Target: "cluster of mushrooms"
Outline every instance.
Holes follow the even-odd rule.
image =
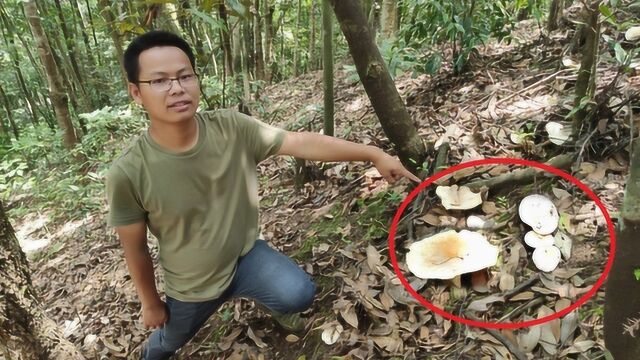
[[[533,228],[525,234],[524,239],[525,243],[534,249],[532,259],[536,267],[540,270],[546,272],[551,272],[557,267],[561,259],[561,250],[555,246],[556,241],[553,235],[557,228],[560,220],[558,212],[552,201],[545,196],[536,194],[525,197],[521,202],[519,206],[518,212],[520,219],[526,224]]]
[[[407,267],[415,276],[425,279],[452,279],[456,276],[481,270],[496,265],[498,257],[498,247],[491,244],[481,232],[466,230],[458,231],[448,230],[425,238],[410,245],[406,258]],[[559,264],[561,257],[561,250],[555,245],[557,241],[552,234],[557,230],[560,218],[558,212],[552,201],[541,195],[529,195],[523,199],[519,205],[518,214],[522,221],[533,229],[526,233],[524,240],[527,245],[534,249],[532,257],[533,262],[538,269],[545,272],[553,271]],[[474,208],[482,203],[481,193],[475,193],[465,186],[438,186],[436,192],[446,210],[466,210]],[[469,229],[488,230],[492,226],[486,226],[488,222],[477,216],[472,215],[467,218],[466,224]],[[562,253],[568,258],[567,250],[563,249]]]

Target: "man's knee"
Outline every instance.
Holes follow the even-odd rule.
[[[314,299],[316,291],[316,285],[307,275],[305,279],[293,284],[289,287],[286,290],[282,295],[282,303],[283,309],[279,310],[284,313],[292,313],[304,311],[310,307]]]

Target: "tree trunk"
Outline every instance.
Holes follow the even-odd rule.
[[[309,49],[309,54],[308,69],[311,71],[315,70],[317,65],[316,54],[316,24],[315,20],[316,16],[315,17],[316,9],[316,0],[311,0],[310,17],[309,21],[310,21]]]
[[[69,114],[67,94],[63,91],[61,78],[57,68],[46,36],[42,28],[35,2],[32,0],[24,2],[25,14],[37,44],[39,55],[44,66],[47,77],[51,99],[54,105],[59,126],[64,130],[64,144],[69,149],[73,148],[77,142],[77,137]]]
[[[334,136],[334,103],[333,64],[333,24],[331,4],[328,0],[322,0],[323,10],[322,14],[323,26],[323,72],[324,94],[324,134],[328,136]]]
[[[251,74],[255,75],[255,64],[253,44],[253,39],[251,18],[250,18],[243,22],[242,23],[242,28],[243,36],[240,38],[243,39],[244,46],[245,64],[247,68],[247,74],[251,75]],[[254,75],[251,79],[255,79]]]
[[[89,38],[86,30],[88,26],[86,24],[79,7],[77,0],[71,0],[71,3],[76,17],[77,17],[80,24],[80,32],[86,49],[86,53],[90,64],[95,65],[95,60],[94,60]]]
[[[67,27],[67,22],[64,16],[62,8],[60,4],[60,0],[54,0],[58,16],[60,21],[60,25],[68,52],[69,59],[73,73],[77,81],[77,86],[86,98],[86,93],[84,87],[84,79],[77,61],[76,49],[75,44],[75,39],[69,31]]]
[[[640,138],[636,138],[633,142],[629,177],[627,181],[621,213],[620,225],[617,230],[617,247],[615,251],[613,264],[607,280],[605,296],[604,315],[604,336],[606,348],[610,351],[616,360],[633,360],[640,359],[640,334],[637,325],[633,332],[625,331],[626,327],[640,322],[640,299],[637,295],[640,291],[640,283],[634,274],[636,270],[640,268],[640,248],[637,235],[640,231]]]
[[[13,27],[10,23],[6,11],[0,2],[0,16],[4,25],[3,29],[7,32],[2,31],[6,46],[9,50],[10,54],[10,58],[15,72],[15,76],[21,91],[28,105],[26,109],[30,116],[34,126],[38,125],[39,122],[35,112],[37,107],[28,88],[27,88],[22,71],[20,67],[20,58],[16,49],[15,40],[14,35],[12,31]]]
[[[264,80],[265,78],[264,61],[262,47],[262,32],[260,9],[260,0],[254,0],[254,6],[255,10],[254,17],[254,25],[253,32],[254,36],[255,64],[255,69],[256,79],[260,80]]]
[[[381,26],[381,37],[383,40],[388,39],[392,39],[395,35],[397,27],[397,7],[396,0],[382,0]]]
[[[600,22],[598,21],[600,0],[591,3],[590,7],[585,9],[587,14],[584,29],[585,43],[582,49],[582,56],[581,63],[575,86],[575,97],[574,106],[579,106],[582,108],[577,111],[573,117],[573,132],[575,135],[579,134],[590,107],[588,103],[592,101],[595,94],[596,67],[599,51],[600,29]]]
[[[406,167],[415,172],[425,159],[426,151],[425,142],[420,138],[390,75],[374,41],[359,0],[330,0],[335,13],[348,44],[350,52],[353,58],[361,81],[384,130],[394,147],[400,159]]]
[[[267,83],[271,83],[272,78],[271,71],[272,57],[273,51],[273,19],[274,7],[269,5],[269,0],[263,0],[263,5],[264,9],[263,13],[265,20],[265,43],[264,51],[265,65],[265,79]]]
[[[101,13],[104,19],[109,33],[113,41],[116,52],[116,56],[120,66],[121,75],[123,80],[123,85],[127,86],[128,82],[124,65],[124,52],[123,47],[122,40],[117,30],[114,26],[115,20],[114,15],[111,9],[112,4],[107,0],[98,0],[99,4],[102,8]]]
[[[551,32],[557,29],[559,25],[559,21],[562,16],[563,12],[563,0],[552,0],[550,7],[547,23],[547,32]]]
[[[300,43],[299,36],[299,32],[301,17],[301,0],[297,0],[297,11],[296,22],[294,30],[294,37],[293,60],[293,76],[295,77],[299,75],[299,51],[300,53],[299,44]]]
[[[225,71],[228,76],[233,76],[234,74],[233,54],[231,46],[231,28],[229,23],[225,5],[222,3],[218,5],[219,16],[224,25],[224,29],[220,29],[221,44],[224,54]]]
[[[89,0],[85,0],[85,4],[87,9],[87,13],[92,32],[92,36],[94,41],[95,48],[98,49],[98,45],[93,18],[89,2]],[[101,57],[99,51],[96,52],[97,58],[97,64],[100,66],[102,63]]]
[[[64,337],[60,328],[50,319],[46,315],[40,307],[31,282],[29,267],[26,257],[19,245],[13,229],[0,202],[0,265],[0,325],[0,346],[4,351],[4,357],[8,359],[26,360],[47,359],[84,359],[79,350]]]
[[[0,83],[0,96],[1,94],[3,100],[3,104],[7,113],[7,118],[9,121],[11,128],[12,131],[14,135],[15,139],[19,139],[19,131],[13,118],[10,105],[9,100],[3,88]],[[2,121],[2,125],[4,133],[8,134],[8,130],[6,128],[4,121]]]

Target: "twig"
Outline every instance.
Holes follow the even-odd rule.
[[[517,360],[527,360],[527,356],[519,349],[517,345],[516,345],[507,338],[499,331],[495,329],[485,328],[484,330],[505,345],[505,346]],[[470,319],[477,321],[482,321],[475,316],[469,311],[465,312],[465,316]]]
[[[498,100],[495,104],[495,106],[496,106],[512,98],[530,90],[545,82],[546,82],[554,78],[558,75],[562,73],[567,71],[569,69],[564,69],[556,72],[520,90],[502,99]]]
[[[499,322],[503,322],[503,321],[508,319],[510,320],[516,317],[521,314],[528,309],[540,304],[542,304],[545,300],[544,296],[540,297],[538,297],[533,299],[527,303],[521,305],[517,307],[512,311],[499,319]]]
[[[539,280],[539,275],[540,274],[536,273],[527,280],[521,283],[517,286],[510,290],[506,291],[503,295],[506,301],[507,300],[508,300],[515,295],[519,293],[523,290],[531,286]]]

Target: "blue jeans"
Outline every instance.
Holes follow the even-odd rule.
[[[315,295],[315,285],[309,275],[302,270],[289,258],[283,254],[269,247],[264,240],[258,240],[253,248],[244,256],[239,259],[234,277],[231,284],[219,298],[201,302],[184,302],[167,296],[166,304],[169,312],[169,319],[163,328],[153,331],[143,352],[143,359],[149,360],[162,359],[167,359],[192,338],[212,314],[227,300],[238,297],[253,299],[273,311],[285,314],[299,312],[309,308]]]

